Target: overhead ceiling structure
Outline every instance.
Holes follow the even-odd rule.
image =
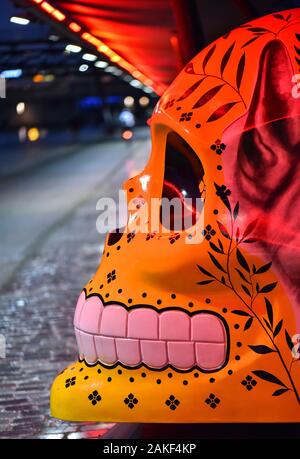
[[[158,94],[162,93],[176,75],[181,66],[177,51],[178,41],[175,32],[175,22],[169,0],[100,0],[25,0],[29,7],[36,10],[41,14],[50,18],[73,35],[74,39],[85,42],[95,52],[102,54],[115,65],[129,73],[132,77]]]

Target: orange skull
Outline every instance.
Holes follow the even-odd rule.
[[[290,241],[299,225],[292,211],[299,200],[295,181],[299,177],[300,111],[296,76],[300,63],[300,13],[298,9],[271,15],[241,26],[212,44],[187,65],[160,100],[151,119],[152,149],[150,160],[142,173],[125,183],[128,199],[134,198],[137,208],[130,207],[127,227],[121,232],[108,234],[100,268],[79,297],[74,322],[80,359],[61,373],[51,387],[51,414],[62,419],[143,422],[241,422],[300,421],[300,392],[298,356],[293,338],[297,331],[299,286],[296,257],[289,256],[299,247]],[[138,232],[133,227],[137,212],[154,198],[187,197],[205,199],[201,216],[191,207],[193,225],[185,225],[181,231],[175,231],[172,221],[168,227],[160,221],[158,231]],[[201,240],[192,244],[197,217],[204,220]]]

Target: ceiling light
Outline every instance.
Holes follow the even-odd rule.
[[[144,96],[142,96],[139,100],[139,104],[143,107],[147,107],[145,106],[149,105],[149,103],[150,101],[148,97]]]
[[[28,139],[32,142],[34,142],[38,140],[40,136],[40,133],[38,128],[30,128],[27,133],[28,137]]]
[[[92,54],[86,53],[81,57],[85,60],[93,62],[94,61],[97,59],[97,56]]]
[[[123,105],[129,108],[133,106],[134,104],[134,98],[131,96],[127,96],[126,98],[125,96],[123,103],[125,104]]]
[[[0,77],[3,78],[11,79],[12,78],[19,78],[22,74],[23,73],[21,69],[12,69],[10,70],[5,70],[0,73]]]
[[[86,64],[82,64],[79,68],[80,73],[81,72],[84,72],[88,70],[89,68],[90,67]]]
[[[142,83],[139,81],[135,79],[134,79],[130,81],[129,84],[134,87],[139,88],[142,86]]]
[[[108,65],[109,64],[105,61],[98,61],[94,63],[95,67],[100,68],[106,68]]]
[[[81,47],[76,45],[69,44],[65,47],[65,51],[76,53],[79,53],[82,49]]]
[[[115,68],[114,66],[109,66],[105,68],[105,72],[110,72],[110,73],[114,72]]]
[[[57,42],[59,39],[60,38],[56,35],[53,34],[48,37],[50,41]]]
[[[20,25],[28,25],[30,23],[29,19],[21,17],[13,16],[10,18],[10,22]]]
[[[23,102],[19,102],[16,106],[16,111],[18,115],[22,115],[24,113],[25,109],[25,103]]]

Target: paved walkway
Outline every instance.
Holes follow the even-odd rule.
[[[128,172],[141,170],[146,161],[150,147],[148,139],[125,144],[120,142],[90,147],[70,156],[13,179],[1,186],[0,223],[0,270],[7,272],[5,262],[9,265],[10,278],[2,276],[2,289],[0,293],[0,331],[6,338],[7,359],[0,359],[0,438],[82,438],[97,438],[103,435],[113,435],[115,427],[111,424],[68,423],[49,418],[49,391],[51,383],[57,373],[76,358],[76,346],[72,323],[76,299],[83,285],[96,270],[103,245],[103,237],[96,232],[95,224],[97,216],[96,203],[100,196],[113,196],[128,176]],[[124,432],[132,427],[123,425]]]

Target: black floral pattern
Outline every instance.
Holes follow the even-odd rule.
[[[180,237],[180,234],[179,233],[176,233],[172,234],[169,238],[169,240],[170,244],[174,244]]]
[[[98,402],[100,402],[102,398],[101,397],[97,390],[94,391],[90,394],[89,394],[88,398],[92,404],[93,405],[95,406]]]
[[[214,151],[219,155],[223,154],[222,153],[226,148],[226,144],[222,143],[219,139],[217,139],[214,144],[211,145],[210,148],[213,152]]]
[[[156,232],[151,232],[153,233],[148,233],[146,236],[146,241],[150,241],[149,240],[154,238],[156,234]]]
[[[73,378],[68,378],[65,382],[65,387],[68,388],[75,385],[76,381],[76,377],[71,377]]]
[[[174,411],[179,406],[180,402],[174,395],[170,395],[168,400],[165,401],[165,403],[170,409],[170,410]]]
[[[214,409],[219,405],[220,401],[220,400],[216,395],[211,393],[207,399],[206,398],[205,403],[209,405],[212,409]]]
[[[170,99],[166,104],[165,104],[163,108],[166,110],[167,109],[173,107],[175,102],[175,98]]]
[[[183,112],[185,113],[181,113],[179,121],[181,122],[185,122],[185,121],[187,122],[191,120],[193,115],[193,112]]]
[[[131,242],[135,236],[135,232],[130,232],[127,236],[127,243]]]
[[[112,270],[114,271],[108,273],[107,276],[107,283],[111,283],[112,281],[116,280],[116,270]]]
[[[202,233],[206,240],[211,240],[211,239],[216,233],[216,231],[210,226],[212,225],[207,225],[205,229],[202,232]]]
[[[138,400],[131,392],[124,400],[125,405],[129,406],[128,407],[128,408],[133,409],[136,404],[138,404]]]
[[[252,376],[248,375],[247,375],[244,380],[241,381],[241,384],[249,391],[253,389],[257,384],[257,382]]]

